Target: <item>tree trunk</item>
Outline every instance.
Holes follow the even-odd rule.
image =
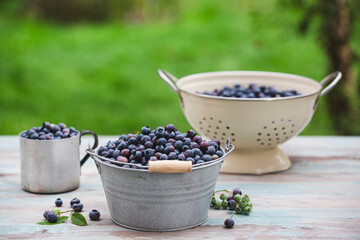
[[[327,54],[330,60],[330,71],[341,71],[343,75],[342,79],[339,83],[328,96],[329,102],[328,106],[334,123],[334,127],[337,134],[354,135],[355,131],[359,115],[359,111],[357,107],[357,101],[356,97],[357,93],[357,88],[355,78],[354,78],[351,66],[353,57],[350,42],[350,32],[351,28],[350,19],[349,6],[347,0],[324,0],[323,4],[328,5],[327,10],[329,14],[324,14],[324,30],[326,31],[324,35],[325,39],[323,39],[325,44]]]

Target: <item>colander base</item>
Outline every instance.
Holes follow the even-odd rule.
[[[291,167],[291,162],[284,152],[277,147],[269,149],[262,150],[258,149],[250,150],[235,149],[226,159],[223,163],[220,170],[221,173],[251,174],[260,175],[268,173],[272,173],[286,170]]]

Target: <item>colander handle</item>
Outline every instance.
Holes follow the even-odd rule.
[[[320,83],[323,86],[321,87],[327,86],[320,92],[320,96],[322,96],[328,93],[340,80],[342,76],[342,73],[338,71],[336,71],[326,76]],[[330,84],[326,86],[330,81],[332,82]]]
[[[173,75],[166,71],[161,69],[158,69],[158,75],[162,78],[160,79],[164,80],[167,85],[177,94],[179,94],[179,91],[176,85],[177,79],[177,78],[173,76]]]

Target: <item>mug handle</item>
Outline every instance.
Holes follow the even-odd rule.
[[[84,130],[80,132],[80,141],[81,143],[81,138],[83,135],[90,134],[94,137],[94,144],[91,149],[96,149],[96,148],[98,145],[98,137],[93,131],[89,130]],[[80,162],[80,166],[82,166],[87,160],[90,156],[91,155],[87,153],[82,159]]]

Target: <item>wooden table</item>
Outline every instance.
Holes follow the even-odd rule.
[[[224,220],[231,215],[229,211],[209,209],[209,220],[201,226],[188,230],[165,233],[155,233],[132,231],[116,225],[111,220],[101,182],[95,166],[92,160],[88,161],[82,168],[81,184],[79,189],[67,193],[51,195],[43,195],[27,193],[21,190],[18,136],[1,136],[0,141],[0,239],[102,239],[123,238],[150,239],[172,238],[181,239],[201,238],[228,239],[249,239],[253,238],[274,239],[334,239],[351,239],[360,238],[360,137],[297,137],[280,146],[290,157],[293,164],[291,169],[281,173],[258,176],[252,176],[220,174],[216,189],[231,189],[239,187],[251,197],[254,208],[250,216],[235,215],[234,219],[236,224],[233,229],[224,229],[223,224]],[[56,197],[61,197],[64,201],[64,208],[68,208],[70,199],[77,196],[84,204],[84,213],[90,225],[81,227],[71,224],[69,220],[63,224],[51,226],[38,225],[34,223],[42,220],[42,214],[44,210],[53,208]],[[95,222],[88,219],[88,211],[95,208],[101,212],[101,221]],[[99,139],[102,145],[115,136],[104,136]]]

